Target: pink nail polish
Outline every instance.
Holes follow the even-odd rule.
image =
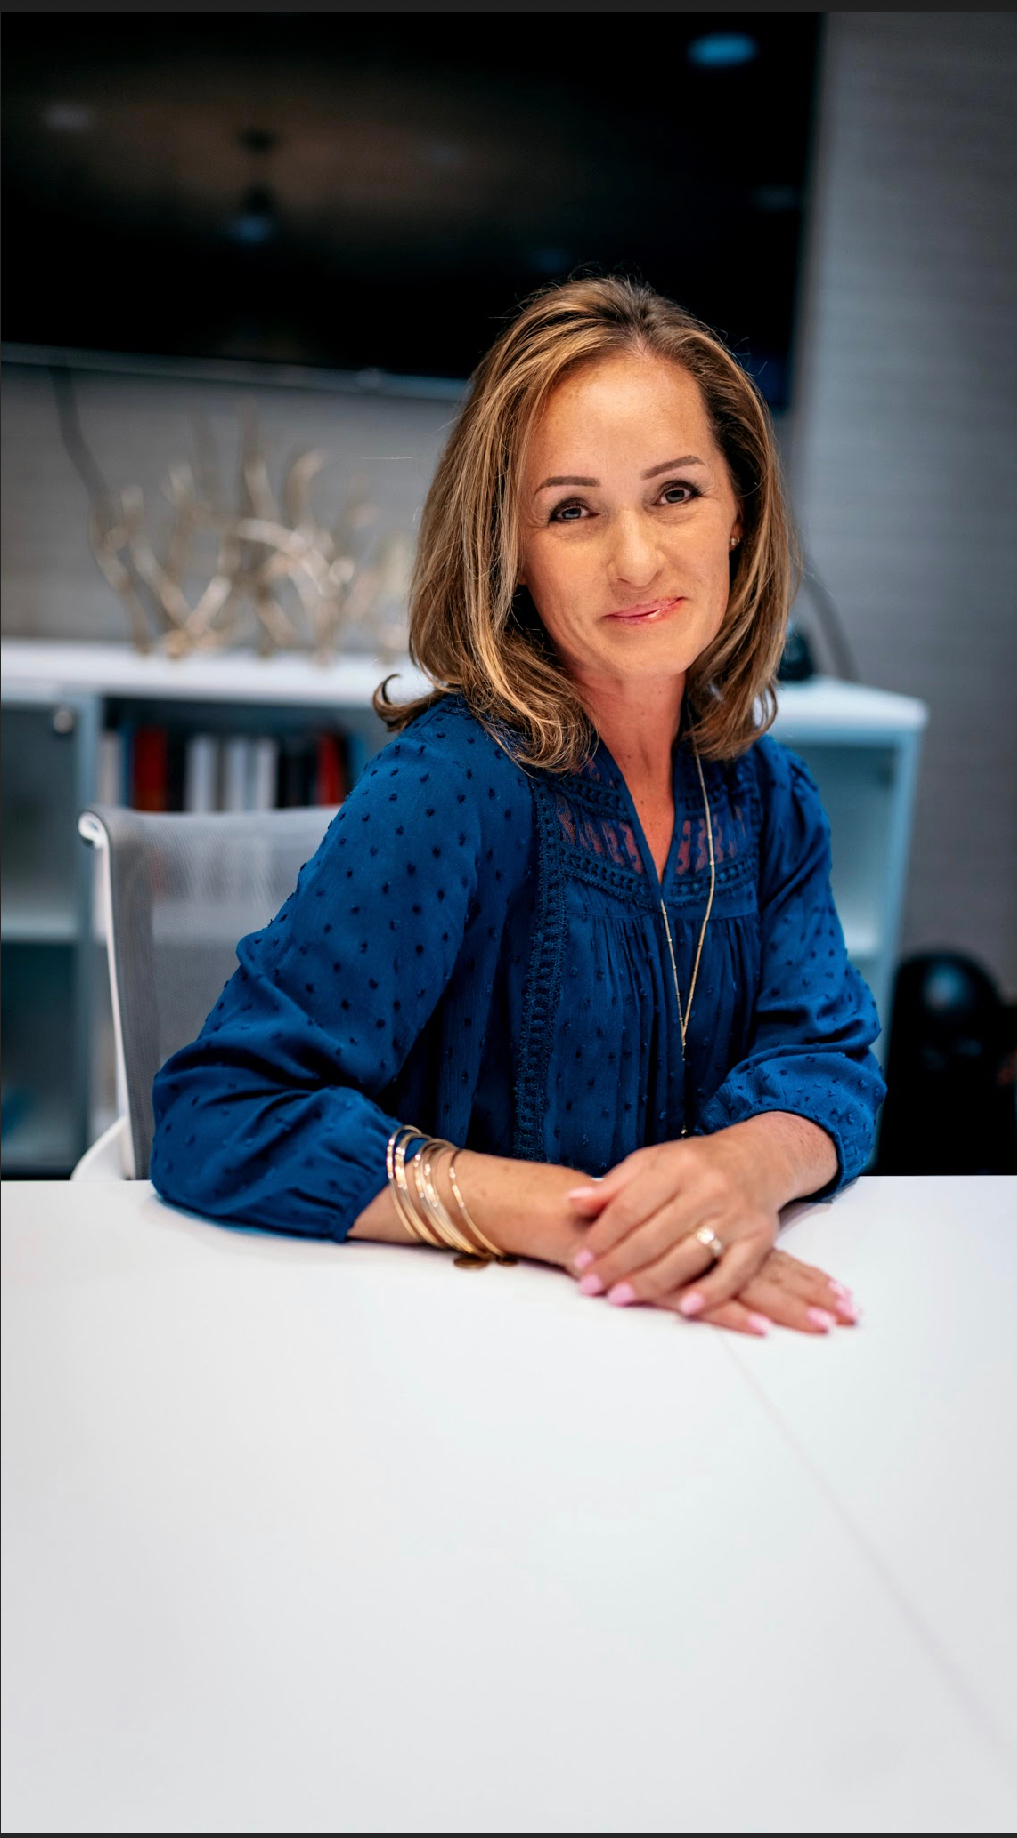
[[[835,1317],[826,1311],[815,1307],[810,1307],[807,1311],[808,1319],[814,1324],[828,1330],[836,1324]]]
[[[851,1300],[851,1294],[847,1287],[838,1281],[829,1280],[829,1286],[833,1293],[845,1300]]]
[[[620,1306],[627,1306],[636,1300],[635,1292],[631,1284],[627,1282],[621,1282],[614,1285],[607,1293],[607,1302]]]
[[[592,1274],[583,1277],[578,1286],[582,1294],[589,1296],[599,1295],[603,1290],[603,1284],[600,1278]]]
[[[764,1335],[768,1333],[770,1328],[770,1323],[767,1317],[757,1313],[750,1313],[747,1318],[747,1325],[757,1334]]]
[[[850,1299],[844,1299],[838,1303],[838,1311],[843,1318],[853,1323],[860,1319],[861,1311],[857,1305]]]
[[[704,1298],[699,1294],[694,1292],[682,1298],[679,1304],[679,1312],[686,1317],[693,1317],[704,1309]]]
[[[573,1261],[575,1270],[581,1271],[587,1268],[594,1260],[594,1253],[587,1248],[583,1248],[575,1257]]]

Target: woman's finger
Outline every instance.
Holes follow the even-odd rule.
[[[602,1258],[584,1267],[579,1286],[585,1295],[606,1295],[608,1300],[617,1305],[653,1302],[691,1282],[712,1265],[710,1253],[691,1233],[682,1234],[676,1226],[669,1208],[642,1227],[631,1233]],[[578,1255],[573,1262],[581,1268]]]
[[[776,1324],[811,1334],[825,1334],[840,1323],[832,1310],[814,1304],[779,1283],[769,1280],[764,1272],[745,1286],[738,1299],[753,1311],[763,1314]]]
[[[678,1302],[678,1310],[687,1318],[702,1316],[736,1298],[743,1299],[746,1288],[762,1269],[772,1249],[772,1243],[767,1227],[763,1224],[736,1239],[708,1271],[685,1290]]]
[[[576,1271],[588,1270],[598,1260],[603,1258],[639,1227],[648,1223],[675,1199],[674,1175],[661,1166],[655,1167],[647,1166],[639,1178],[634,1178],[612,1194],[589,1228],[582,1250],[574,1261]],[[696,1221],[689,1219],[689,1230]]]
[[[854,1322],[860,1317],[860,1311],[848,1288],[816,1267],[802,1262],[789,1254],[775,1250],[764,1270],[761,1274],[787,1288],[788,1292],[799,1296],[812,1305],[834,1313],[841,1321]]]
[[[601,1254],[596,1253],[592,1232],[587,1234],[581,1250],[573,1257],[573,1267],[581,1276],[581,1286],[586,1294],[595,1295],[612,1292],[623,1283],[637,1283],[638,1293],[611,1296],[616,1301],[653,1300],[693,1278],[710,1265],[710,1252],[696,1240],[694,1232],[697,1216],[686,1204],[672,1199]]]
[[[637,1151],[612,1168],[604,1177],[578,1177],[575,1184],[566,1194],[565,1198],[575,1211],[586,1216],[597,1214],[634,1179],[645,1159],[643,1152]]]
[[[751,1310],[738,1300],[732,1300],[698,1318],[700,1322],[759,1337],[765,1336],[771,1324],[767,1317],[756,1311]],[[680,1313],[678,1302],[679,1298],[669,1296],[657,1305],[673,1313]]]

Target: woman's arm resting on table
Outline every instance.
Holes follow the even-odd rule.
[[[506,1252],[570,1269],[590,1237],[584,1214],[594,1209],[570,1197],[583,1177],[568,1169],[461,1151],[457,1158],[458,1177],[472,1213],[486,1234]],[[698,1318],[711,1324],[757,1334],[771,1321],[821,1334],[834,1319],[853,1320],[856,1314],[845,1290],[816,1269],[776,1250],[765,1251],[757,1277],[736,1298],[705,1305]],[[836,1154],[822,1131],[800,1119],[772,1113],[723,1134],[733,1137],[726,1150],[747,1168],[766,1167],[766,1191],[777,1206],[821,1183]],[[352,1239],[399,1244],[412,1243],[386,1187],[364,1209],[348,1233]],[[448,1208],[455,1210],[445,1163],[436,1170],[439,1189]],[[658,1306],[679,1313],[682,1294],[672,1290],[655,1299]]]
[[[456,1157],[457,1176],[471,1213],[487,1237],[505,1252],[566,1268],[582,1243],[585,1224],[566,1196],[584,1176],[566,1168],[462,1151]],[[363,1210],[349,1232],[350,1238],[402,1244],[412,1242],[386,1186]],[[449,1181],[447,1163],[439,1163],[436,1175],[440,1195],[454,1217],[457,1209]]]

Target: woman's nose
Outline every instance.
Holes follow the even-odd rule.
[[[638,515],[622,515],[616,518],[612,532],[613,541],[608,573],[615,582],[632,587],[645,588],[654,580],[659,571],[661,558],[652,528],[648,526],[648,520]]]

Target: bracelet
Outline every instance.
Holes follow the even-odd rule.
[[[434,1181],[430,1159],[432,1151],[447,1146],[437,1138],[422,1148],[415,1164],[415,1171],[424,1206],[431,1224],[445,1244],[454,1249],[464,1258],[474,1261],[478,1259],[478,1247],[462,1232],[457,1228],[439,1195]]]
[[[422,1135],[410,1126],[402,1126],[389,1140],[387,1147],[387,1167],[389,1187],[397,1211],[405,1227],[414,1241],[440,1248],[441,1241],[434,1236],[426,1224],[419,1219],[410,1194],[405,1166],[406,1149],[409,1143]]]
[[[453,1194],[465,1224],[474,1237],[495,1261],[508,1264],[515,1264],[518,1260],[501,1251],[484,1235],[476,1224],[468,1210],[457,1180],[455,1169],[455,1161],[458,1150],[454,1150],[450,1159],[448,1173]]]
[[[454,1251],[454,1264],[461,1268],[479,1268],[493,1261],[512,1265],[518,1260],[500,1250],[478,1227],[466,1207],[455,1171],[456,1147],[444,1139],[432,1138],[412,1126],[401,1125],[387,1143],[386,1162],[389,1188],[399,1217],[413,1242]],[[438,1159],[446,1150],[450,1152],[449,1174],[452,1191],[461,1218],[457,1224],[442,1200],[434,1175]],[[406,1165],[407,1148],[414,1142],[421,1144],[409,1170]]]

